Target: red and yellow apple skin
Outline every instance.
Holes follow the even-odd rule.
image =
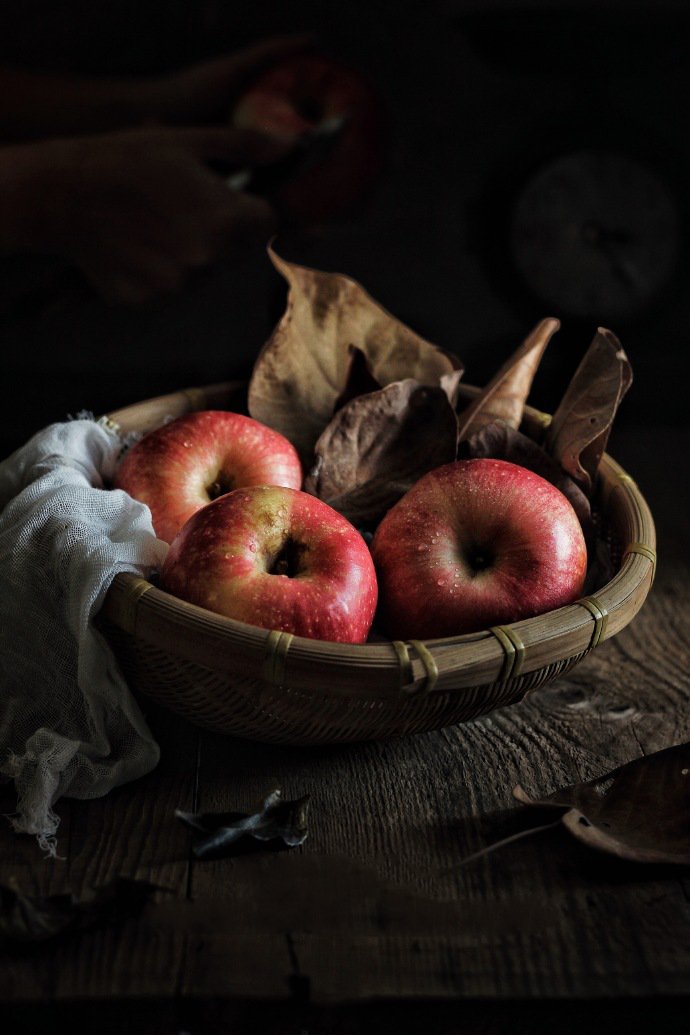
[[[428,639],[469,633],[535,616],[572,602],[581,594],[586,574],[587,555],[583,532],[570,502],[552,484],[525,468],[501,460],[480,459],[450,463],[428,473],[387,513],[377,529],[372,546],[382,604],[382,620],[390,637]]]
[[[282,186],[275,199],[284,210],[301,219],[310,222],[342,214],[362,198],[378,176],[383,164],[384,122],[379,101],[373,89],[358,71],[329,57],[311,52],[288,56],[258,77],[239,101],[231,115],[235,127],[299,137],[328,119],[341,116],[345,121],[342,130],[330,151],[319,161]]]
[[[270,486],[234,490],[198,511],[184,526],[171,545],[160,574],[160,587],[181,599],[242,622],[316,639],[347,643],[364,643],[371,626],[377,603],[377,582],[373,563],[365,540],[347,520],[318,498],[294,489]]]
[[[243,486],[276,485],[299,489],[302,481],[301,463],[294,447],[284,436],[251,418],[227,411],[207,410],[187,414],[149,433],[126,454],[116,473],[114,487],[127,491],[132,497],[149,506],[156,535],[170,544],[178,531],[193,514],[218,496]]]

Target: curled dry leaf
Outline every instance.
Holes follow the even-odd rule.
[[[315,445],[316,462],[305,482],[305,489],[326,502],[356,524],[376,522],[425,472],[456,459],[457,419],[449,397],[454,395],[459,373],[448,377],[444,388],[426,386],[410,379],[391,383],[381,390],[357,397],[337,412]]]
[[[439,382],[440,386],[446,394],[450,403],[454,410],[456,410],[459,397],[459,386],[464,372],[463,368],[458,368],[452,372],[441,377]]]
[[[287,262],[268,249],[276,269],[288,280],[289,288],[286,311],[258,357],[250,381],[248,397],[249,412],[256,419],[279,431],[291,441],[309,464],[314,445],[333,415],[338,400],[343,396],[351,369],[351,345],[363,352],[371,376],[380,386],[410,377],[424,384],[437,385],[441,377],[457,368],[459,363],[400,322],[374,301],[359,284],[345,276],[314,270]]]
[[[382,386],[374,377],[367,361],[366,355],[357,346],[349,345],[349,365],[344,389],[336,401],[335,406],[336,412],[353,399],[361,395],[379,390]]]
[[[525,404],[535,374],[544,352],[553,335],[560,328],[560,322],[553,318],[545,318],[539,322],[515,353],[502,366],[481,392],[459,416],[459,441],[469,437],[484,426],[498,420],[503,420],[509,427],[518,428],[521,422]]]
[[[233,813],[205,813],[195,814],[176,809],[175,816],[199,834],[194,843],[193,850],[197,858],[202,859],[230,852],[238,842],[247,837],[263,842],[280,840],[289,847],[301,845],[308,835],[307,818],[309,802],[309,795],[293,801],[283,802],[281,789],[277,788],[268,794],[259,808],[253,814]]]
[[[634,760],[596,780],[571,786],[541,799],[529,797],[519,784],[513,791],[514,798],[526,805],[566,810],[561,819],[566,829],[579,840],[592,847],[635,862],[690,865],[690,742]]]
[[[588,350],[573,377],[547,431],[546,447],[568,473],[574,478],[587,494],[591,493],[599,463],[604,452],[614,418],[620,403],[632,381],[632,371],[624,351],[615,335],[605,328],[599,328]]]

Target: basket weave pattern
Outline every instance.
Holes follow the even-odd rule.
[[[323,691],[306,691],[289,687],[278,687],[257,679],[237,677],[228,680],[209,668],[177,658],[163,650],[140,643],[114,627],[108,636],[130,686],[144,688],[146,693],[197,724],[210,729],[266,742],[312,744],[391,738],[442,727],[470,719],[499,707],[521,700],[528,691],[567,671],[586,655],[587,651],[515,678],[444,693],[401,694],[392,708],[390,700],[362,697],[354,691],[349,695],[331,695],[325,685]]]
[[[309,640],[241,624],[173,598],[139,577],[118,574],[107,595],[100,624],[132,689],[149,695],[203,727],[260,741],[300,744],[315,744],[389,738],[430,730],[466,720],[519,700],[529,691],[566,672],[600,642],[622,629],[641,607],[653,581],[656,543],[652,514],[634,481],[607,455],[600,466],[597,507],[609,536],[616,575],[593,595],[546,615],[479,633],[442,640],[370,643],[360,646]],[[234,383],[183,392],[134,405],[109,416],[124,431],[146,431],[191,409],[243,407],[242,386]],[[528,410],[524,428],[533,434],[543,427],[544,415]]]

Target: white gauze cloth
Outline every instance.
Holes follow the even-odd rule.
[[[43,849],[55,855],[58,818],[52,808],[61,795],[83,798],[100,797],[116,786],[145,774],[156,766],[160,751],[102,636],[94,629],[93,620],[116,573],[126,571],[146,574],[161,564],[168,546],[154,536],[149,509],[120,490],[105,490],[103,486],[112,477],[123,442],[105,423],[80,419],[46,427],[0,465],[0,773],[15,781],[18,809],[12,820],[15,830],[35,835]]]

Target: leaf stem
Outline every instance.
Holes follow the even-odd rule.
[[[519,832],[487,846],[480,850],[464,858],[455,866],[443,871],[441,875],[446,875],[455,871],[457,868],[465,865],[491,853],[500,848],[528,837],[554,828],[562,823],[560,816],[556,821]]]

